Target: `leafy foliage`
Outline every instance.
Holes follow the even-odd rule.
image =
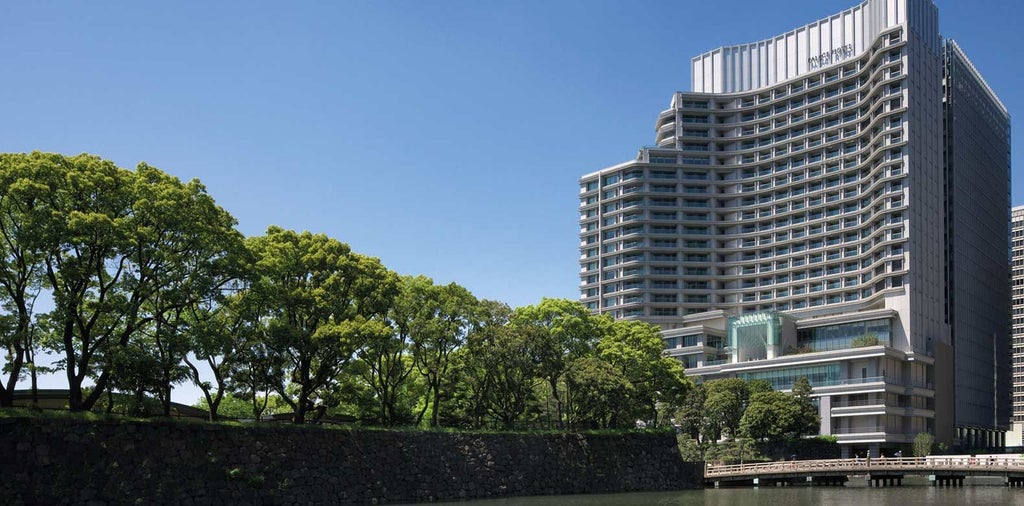
[[[748,404],[741,418],[740,427],[742,433],[758,441],[777,442],[787,438],[798,438],[803,435],[816,432],[819,421],[817,412],[810,400],[811,388],[805,377],[800,377],[795,383],[791,394],[775,391],[759,391],[750,395]]]
[[[927,457],[932,453],[934,442],[934,437],[932,434],[925,432],[921,432],[916,435],[913,444],[913,453],[915,457]]]
[[[188,349],[179,339],[177,316],[195,301],[210,297],[220,284],[236,276],[231,260],[242,243],[233,218],[216,204],[198,181],[183,182],[144,163],[132,172],[90,155],[69,157],[53,154],[6,154],[0,157],[0,198],[7,209],[5,216],[6,261],[0,283],[8,287],[6,299],[17,316],[16,331],[3,338],[15,351],[11,369],[13,379],[34,341],[28,341],[28,292],[42,288],[52,297],[54,309],[44,316],[46,331],[37,344],[60,353],[69,385],[69,407],[74,411],[91,409],[108,387],[157,392],[165,398],[165,413],[169,404],[169,385],[181,380],[180,355]],[[82,387],[87,377],[97,386],[88,393]]]
[[[559,426],[563,427],[565,409],[568,393],[559,385],[564,385],[565,376],[574,360],[593,355],[597,343],[605,333],[612,320],[609,316],[592,314],[582,304],[564,299],[555,299],[545,298],[537,305],[518,308],[512,314],[511,323],[520,327],[535,327],[541,333],[537,352],[538,366],[537,374],[547,382],[549,389],[549,405],[554,408],[554,416]]]
[[[709,419],[708,423],[715,427],[714,431],[723,436],[727,436],[734,439],[740,435],[740,422],[750,395],[749,384],[744,380],[737,378],[726,378],[706,382],[705,386],[707,393],[705,404]]]
[[[817,410],[811,399],[812,390],[806,378],[797,378],[791,395],[774,391],[766,380],[745,381],[736,377],[709,381],[689,389],[684,402],[675,410],[675,420],[685,440],[686,451],[702,460],[727,461],[740,460],[744,445],[730,444],[735,451],[731,453],[720,448],[724,442],[750,438],[748,446],[758,446],[758,451],[742,458],[748,461],[759,459],[783,446],[797,447],[801,437],[816,433],[820,422]]]
[[[25,155],[0,154],[0,306],[5,314],[0,315],[0,351],[6,361],[0,374],[6,374],[6,381],[0,381],[0,407],[10,407],[13,403],[13,391],[25,368],[31,369],[34,365],[32,355],[37,345],[33,325],[34,303],[43,286],[41,248],[34,242],[34,228],[47,219],[47,208],[38,204],[49,188],[37,180],[40,163]]]
[[[352,253],[347,245],[321,234],[301,233],[270,226],[265,236],[249,239],[248,244],[256,260],[255,269],[258,277],[244,296],[254,298],[253,304],[265,309],[260,320],[266,324],[267,349],[276,365],[274,390],[293,410],[296,423],[304,423],[306,414],[316,407],[317,399],[326,395],[336,383],[337,377],[363,343],[378,338],[389,331],[382,318],[397,290],[397,276],[385,269],[377,259]]]
[[[427,304],[424,308],[426,320],[419,332],[413,335],[413,359],[427,386],[428,401],[417,417],[417,422],[421,421],[428,405],[431,413],[429,423],[431,427],[439,427],[439,409],[442,398],[450,393],[451,385],[447,380],[451,354],[464,344],[471,329],[476,325],[476,308],[478,301],[469,291],[454,283],[432,288]]]
[[[11,405],[13,387],[25,376],[38,373],[33,356],[38,349],[55,351],[69,385],[68,407],[73,411],[108,410],[148,416],[171,413],[171,389],[186,381],[200,388],[209,417],[260,419],[262,414],[291,412],[295,423],[314,421],[327,414],[347,414],[367,424],[516,429],[546,427],[607,429],[662,426],[694,394],[723,414],[728,404],[720,391],[693,389],[679,362],[663,355],[658,327],[596,315],[575,301],[543,298],[538,304],[512,309],[500,302],[480,300],[458,283],[438,284],[423,276],[399,277],[375,259],[352,251],[347,244],[325,235],[270,226],[262,236],[243,238],[233,217],[217,205],[198,180],[182,181],[145,163],[129,171],[94,155],[0,154],[0,407]],[[52,311],[36,314],[36,298],[52,298]],[[735,435],[738,414],[718,424]]]
[[[658,426],[658,416],[657,403],[662,402],[674,405],[681,404],[692,384],[684,375],[683,367],[678,360],[663,355],[663,344],[658,327],[638,321],[616,321],[611,325],[608,333],[598,342],[598,356],[612,366],[627,382],[630,394],[620,416],[610,426],[620,426],[619,420],[642,420],[650,422],[651,426]]]
[[[676,412],[675,416],[676,422],[685,436],[694,442],[696,452],[699,456],[698,460],[703,460],[707,449],[721,438],[721,426],[713,421],[706,408],[707,390],[704,384],[697,384],[689,391],[684,401]]]
[[[859,347],[876,346],[880,344],[880,340],[874,332],[855,338],[851,342],[851,347],[855,348]]]
[[[219,419],[250,420],[254,419],[258,420],[260,417],[254,417],[253,409],[250,400],[228,393],[227,393],[222,396],[218,410],[219,415]],[[275,395],[271,395],[264,399],[260,399],[261,404],[266,404],[259,413],[268,415],[278,413],[286,413],[290,411],[290,407],[279,397]],[[211,406],[206,397],[198,400],[194,405],[194,407],[206,410],[211,410]]]
[[[497,422],[503,428],[512,429],[525,413],[536,407],[537,357],[542,344],[543,334],[537,327],[514,327],[506,322],[511,312],[504,304],[490,303],[487,322],[469,336],[462,362],[468,373],[465,377],[471,384],[477,402],[474,411]]]

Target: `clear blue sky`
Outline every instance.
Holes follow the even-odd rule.
[[[437,1],[237,2],[3,2],[0,11],[0,151],[91,152],[130,168],[143,160],[185,179],[200,178],[248,236],[261,233],[269,224],[328,233],[403,274],[425,274],[440,282],[458,281],[480,296],[520,305],[537,302],[542,296],[577,297],[577,177],[632,158],[639,146],[653,143],[655,116],[667,106],[673,91],[689,89],[689,58],[717,46],[759,40],[850,7],[855,0],[719,1]],[[1022,62],[1024,8],[1020,1],[939,1],[942,32],[958,40],[1016,118],[1024,106]],[[1014,159],[1022,150],[1019,127],[1014,130]],[[1021,203],[1023,182],[1014,180],[1014,202]]]
[[[144,160],[184,179],[198,178],[251,236],[272,224],[327,233],[403,274],[425,274],[442,283],[456,281],[480,296],[519,305],[535,303],[543,296],[578,297],[577,180],[583,174],[633,158],[639,146],[653,143],[655,118],[676,91],[689,89],[689,58],[715,47],[760,40],[853,6],[855,0],[717,1],[436,1],[238,2],[2,2],[0,10],[0,151],[91,152],[130,168]],[[1024,108],[1022,60],[1024,8],[1020,1],[939,1],[942,33],[957,39],[1017,119]],[[194,386],[177,388],[174,399],[190,403],[200,395]],[[1014,165],[1019,166],[1022,127],[1014,129]],[[1022,203],[1024,181],[1014,179],[1013,202]],[[60,378],[46,378],[43,387],[62,387]]]

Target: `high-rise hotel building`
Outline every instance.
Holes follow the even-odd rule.
[[[1012,209],[1011,220],[1011,254],[1012,338],[1012,362],[1013,394],[1012,401],[1013,411],[1012,415],[1014,424],[1018,426],[1024,425],[1024,206],[1017,206]]]
[[[799,375],[811,380],[822,418],[821,433],[837,435],[845,453],[892,450],[928,431],[944,442],[972,448],[1001,446],[1010,418],[1009,401],[1009,119],[1005,108],[956,44],[939,36],[937,7],[929,0],[868,0],[848,10],[766,40],[713,50],[692,59],[691,92],[675,92],[669,108],[657,116],[655,145],[641,148],[636,159],[583,176],[580,181],[581,301],[593,311],[660,324],[668,352],[684,362],[689,374],[708,379],[727,377],[766,379],[785,391]]]

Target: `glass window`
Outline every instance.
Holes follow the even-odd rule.
[[[796,379],[802,376],[807,378],[813,388],[840,384],[840,373],[838,364],[826,364],[828,365],[783,368],[774,370],[748,373],[741,373],[739,377],[747,381],[756,379],[767,380],[775,390],[786,390],[791,389]]]

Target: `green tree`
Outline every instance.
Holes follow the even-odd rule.
[[[510,323],[511,310],[505,304],[492,301],[480,301],[486,315],[482,324],[470,334],[463,357],[464,370],[468,372],[463,377],[473,394],[470,398],[474,401],[468,412],[488,417],[504,428],[511,429],[519,422],[535,402],[537,376],[538,348],[543,342],[543,329],[532,325],[517,326]]]
[[[5,171],[12,204],[31,202],[31,212],[7,213],[9,231],[32,230],[17,237],[19,248],[33,253],[45,289],[52,295],[54,309],[45,317],[49,331],[42,344],[64,356],[60,362],[69,383],[69,407],[74,411],[90,409],[109,387],[115,368],[121,378],[114,382],[138,390],[141,378],[154,378],[153,370],[130,371],[131,366],[156,367],[162,372],[164,386],[147,384],[169,399],[169,371],[178,369],[181,355],[160,360],[133,360],[132,354],[155,352],[152,339],[163,340],[166,331],[164,314],[176,313],[189,299],[199,296],[223,263],[226,242],[240,243],[240,236],[233,230],[234,219],[215,204],[198,181],[184,183],[144,163],[132,172],[90,155],[67,156],[36,153],[4,157],[19,160],[18,171]],[[81,385],[89,377],[96,385],[86,393]]]
[[[792,397],[782,392],[772,391],[774,392],[757,392],[750,397],[748,405],[741,418],[740,429],[743,434],[756,440],[761,441],[777,442],[792,434],[800,422],[800,408]]]
[[[760,392],[770,392],[774,390],[771,383],[767,380],[761,379],[756,379],[752,380],[747,380],[747,386],[748,396]],[[807,389],[811,388],[810,387],[808,382]]]
[[[141,341],[140,352],[150,355],[150,361],[134,363],[147,363],[146,368],[153,367],[154,379],[151,390],[160,402],[164,416],[169,416],[171,407],[171,393],[174,386],[187,380],[189,376],[189,371],[183,360],[189,352],[189,342],[183,329],[184,325],[181,321],[183,308],[178,308],[172,311],[158,313],[151,324],[140,329],[133,341]]]
[[[408,391],[405,385],[416,368],[412,358],[412,335],[425,330],[429,323],[432,291],[434,287],[430,278],[406,276],[401,279],[398,292],[385,315],[391,330],[370,336],[358,353],[359,365],[355,370],[372,391],[376,412],[372,415],[380,424],[391,426],[410,421],[411,413],[400,412],[399,407],[402,403],[399,395]]]
[[[628,419],[613,421],[614,425],[631,426],[639,418],[654,426],[658,425],[658,402],[677,404],[684,398],[691,383],[684,375],[683,367],[679,361],[663,354],[664,346],[658,327],[639,321],[618,320],[611,324],[610,331],[603,336],[597,346],[599,357],[619,370],[620,374],[629,382],[632,395],[630,404],[620,412]]]
[[[539,304],[517,308],[512,315],[512,323],[520,327],[531,326],[542,329],[541,342],[537,350],[537,374],[547,382],[554,407],[556,420],[560,427],[564,427],[563,423],[564,403],[573,396],[559,387],[570,365],[577,359],[594,355],[597,343],[608,330],[612,321],[608,315],[594,315],[584,306],[578,302],[562,299],[544,298]]]
[[[140,417],[155,416],[161,412],[162,406],[159,400],[152,398],[149,394],[159,390],[161,379],[161,368],[156,356],[146,349],[147,343],[141,339],[132,339],[123,345],[111,348],[103,357],[103,367],[108,379],[105,392],[108,396],[107,413],[112,412],[118,404],[122,409],[121,414]],[[115,395],[116,391],[122,395]]]
[[[791,394],[795,401],[799,410],[799,416],[794,428],[795,436],[800,436],[817,434],[819,432],[820,418],[817,408],[814,406],[812,398],[813,391],[809,381],[805,376],[800,376],[795,381],[792,389]]]
[[[476,324],[478,301],[468,290],[454,283],[432,287],[428,298],[424,323],[412,334],[415,363],[427,386],[427,398],[416,420],[417,424],[421,423],[426,410],[430,408],[429,426],[434,427],[439,426],[439,407],[444,396],[450,394],[451,386],[448,376],[451,354],[465,343],[466,337],[470,331]]]
[[[819,417],[810,400],[811,388],[805,377],[802,382],[798,379],[791,394],[775,391],[753,393],[750,396],[747,407],[742,417],[740,427],[742,433],[758,441],[778,442],[788,438],[797,438],[803,435],[817,433]]]
[[[618,368],[595,356],[586,356],[574,360],[565,374],[567,397],[567,421],[570,428],[613,428],[632,427],[632,423],[625,425],[630,409],[630,398],[635,395],[633,386]]]
[[[382,266],[378,259],[353,253],[347,245],[321,234],[299,233],[271,226],[264,236],[249,239],[248,244],[254,255],[257,278],[244,296],[253,297],[266,310],[267,348],[281,366],[274,389],[293,410],[295,423],[306,423],[306,416],[336,383],[338,375],[365,341],[388,331],[382,317],[397,291],[399,277]]]
[[[35,387],[34,352],[37,346],[33,329],[34,303],[42,287],[42,264],[43,256],[40,246],[34,239],[37,228],[51,217],[42,197],[50,190],[41,171],[45,165],[46,154],[34,153],[29,155],[21,154],[0,154],[0,307],[4,311],[0,318],[0,378],[6,373],[6,380],[0,382],[0,408],[13,405],[13,392],[26,366],[33,378],[33,392]]]
[[[450,375],[454,387],[448,400],[443,416],[445,425],[472,428],[481,428],[494,425],[489,422],[494,419],[488,408],[496,389],[492,367],[493,362],[501,360],[502,351],[498,345],[511,330],[510,318],[512,310],[504,303],[481,299],[478,304],[477,325],[467,336],[467,344],[452,353],[451,361],[452,365]],[[531,398],[535,397],[535,392],[530,394]],[[522,357],[515,357],[516,361]]]
[[[46,344],[63,355],[60,365],[64,368],[69,386],[69,406],[72,411],[89,410],[108,387],[115,362],[124,381],[131,362],[125,355],[141,349],[129,344],[140,328],[150,323],[142,308],[156,290],[148,265],[139,262],[140,257],[153,253],[157,246],[141,240],[138,224],[132,212],[136,175],[111,163],[89,155],[71,157],[44,155],[38,160],[41,178],[36,181],[49,187],[42,198],[52,217],[37,227],[35,237],[43,253],[47,286],[52,292],[55,307],[50,316],[54,332]],[[83,390],[83,382],[91,375],[96,386],[87,393]],[[138,371],[138,377],[149,372]]]
[[[704,384],[707,392],[705,407],[709,419],[708,423],[717,427],[716,432],[734,439],[740,435],[740,422],[746,409],[749,396],[749,384],[744,380],[737,378],[726,378],[722,379],[709,381]]]
[[[268,408],[268,404],[272,398],[281,398],[272,394],[275,388],[283,383],[284,357],[271,351],[267,329],[263,322],[248,322],[239,335],[239,342],[232,352],[233,356],[226,368],[227,376],[224,387],[231,394],[250,403],[250,416],[258,421]],[[206,395],[208,406],[214,400]]]
[[[915,457],[926,457],[930,455],[932,451],[934,442],[934,437],[932,434],[925,432],[921,432],[916,435],[913,444],[913,452]]]
[[[236,220],[216,204],[199,181],[193,180],[186,183],[142,162],[136,170],[131,209],[134,229],[130,259],[140,268],[140,276],[150,281],[152,291],[141,308],[149,323],[139,328],[148,345],[144,346],[154,354],[159,371],[159,383],[155,392],[163,404],[164,415],[169,417],[172,386],[188,378],[188,369],[183,363],[193,344],[188,328],[194,307],[220,297],[221,289],[241,276],[244,248],[242,236],[235,228]]]
[[[218,411],[220,419],[228,419],[243,420],[252,419],[259,421],[258,417],[254,418],[250,401],[227,392],[220,399],[220,404]],[[290,408],[277,396],[271,395],[265,400],[260,401],[266,406],[262,413],[267,414],[275,414],[279,412],[287,413]],[[208,403],[208,398],[204,396],[197,401],[193,406],[200,409],[210,410],[211,406]]]
[[[482,361],[473,356],[468,346],[464,346],[452,352],[450,359],[449,377],[452,387],[440,410],[439,424],[446,427],[469,429],[490,428],[490,424],[485,404],[489,386],[486,378],[487,374],[481,365]],[[420,396],[417,412],[423,411],[428,398]],[[414,376],[422,381],[422,376]],[[427,389],[423,389],[424,395]]]
[[[679,405],[675,415],[676,421],[679,425],[683,433],[695,442],[696,448],[699,453],[699,460],[705,460],[708,448],[716,443],[722,436],[722,425],[713,418],[706,406],[707,390],[704,384],[697,384],[689,390],[683,403]]]
[[[211,422],[218,420],[220,402],[234,387],[233,374],[240,366],[240,359],[247,354],[256,354],[265,349],[258,337],[259,325],[255,314],[248,311],[242,304],[242,297],[234,294],[219,297],[214,301],[196,304],[188,308],[187,323],[182,330],[186,335],[191,353],[186,353],[183,358],[189,379],[202,391]],[[213,376],[213,382],[204,379],[199,364],[204,364]],[[258,416],[254,406],[252,416]],[[269,381],[264,381],[261,386],[269,385]],[[243,373],[239,372],[239,382]]]

